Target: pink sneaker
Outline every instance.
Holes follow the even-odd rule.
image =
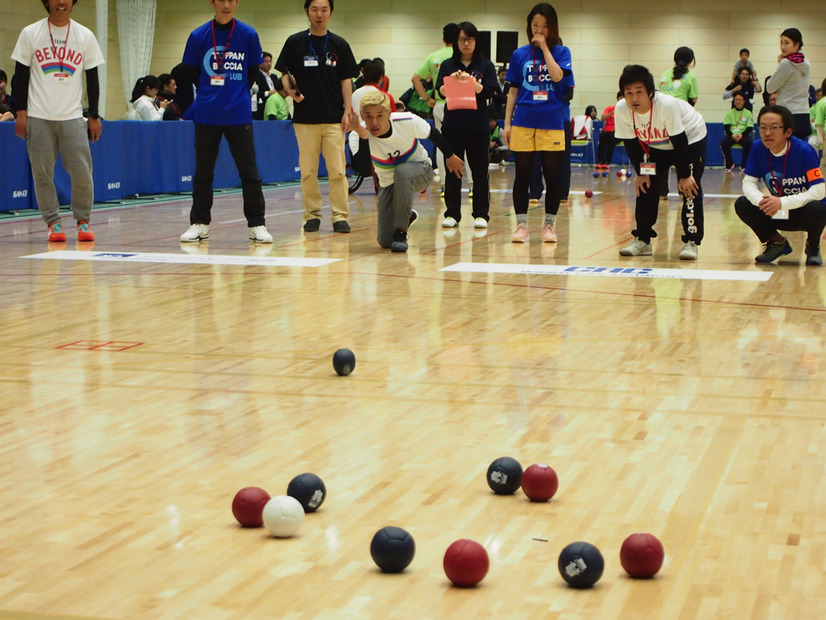
[[[525,243],[528,239],[529,235],[527,225],[519,223],[517,226],[515,231],[512,236],[512,243]]]
[[[542,232],[542,239],[544,243],[556,243],[558,238],[553,225],[544,225]]]

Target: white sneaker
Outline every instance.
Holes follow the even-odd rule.
[[[488,226],[488,222],[483,218],[479,217],[474,219],[474,228],[479,229],[486,229]]]
[[[192,224],[186,232],[180,236],[180,242],[197,242],[209,239],[208,225],[202,224]]]
[[[258,243],[264,243],[266,244],[273,243],[273,238],[264,225],[254,226],[249,228],[249,240]]]
[[[441,226],[444,228],[454,228],[458,226],[458,222],[452,217],[447,217],[442,221]]]
[[[685,243],[679,255],[680,260],[697,260],[698,256],[698,249],[696,244],[694,241],[690,241]]]
[[[638,238],[636,236],[633,241],[627,246],[619,251],[619,254],[623,256],[649,256],[653,253],[651,244],[644,242]]]

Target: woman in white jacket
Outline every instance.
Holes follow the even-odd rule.
[[[780,47],[781,53],[778,57],[778,67],[767,82],[767,93],[777,93],[777,105],[785,107],[792,112],[794,120],[794,136],[806,140],[811,133],[809,114],[808,94],[810,77],[810,67],[809,62],[801,51],[803,43],[801,32],[795,28],[788,28],[780,35]]]
[[[169,103],[167,100],[163,100],[160,105],[156,104],[156,98],[160,89],[160,81],[155,75],[148,75],[138,79],[133,89],[131,102],[133,103],[136,112],[137,120],[154,121],[162,120],[164,112]]]

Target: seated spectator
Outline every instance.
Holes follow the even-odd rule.
[[[432,118],[432,108],[428,105],[427,101],[421,98],[415,88],[411,87],[400,96],[400,102],[405,104],[407,110],[425,119]],[[430,79],[422,80],[422,85],[428,97],[432,97],[434,92],[433,83]]]
[[[820,145],[823,150],[823,154],[821,160],[821,169],[826,170],[826,143],[826,97],[823,97],[823,94],[826,89],[826,78],[822,83],[821,89],[819,89],[820,97],[813,108],[812,123]]]
[[[2,70],[0,70],[0,103],[9,107],[16,117],[17,104],[15,98],[7,93],[6,89],[8,82],[7,74]]]
[[[497,116],[495,108],[492,105],[489,109],[490,142],[489,145],[489,160],[491,164],[495,164],[504,165],[504,161],[511,157],[511,152],[505,144],[501,133],[501,129],[497,121]]]
[[[597,116],[596,106],[588,105],[583,116],[574,116],[571,121],[572,135],[572,139],[577,140],[587,139],[588,140],[592,139],[593,127],[593,121]]]
[[[761,140],[755,144],[746,163],[745,174],[742,184],[744,194],[735,202],[735,210],[740,219],[750,227],[764,245],[764,251],[754,258],[757,263],[771,263],[793,251],[789,241],[777,231],[806,231],[807,239],[805,249],[806,265],[821,266],[820,242],[826,222],[825,186],[823,176],[818,166],[817,154],[808,143],[793,136],[794,118],[791,112],[783,106],[766,106],[758,114],[758,128]],[[758,185],[762,179],[771,194],[765,196]]]
[[[353,81],[353,92],[365,84],[365,81],[363,75],[363,69],[366,64],[372,60],[367,58],[360,60],[357,66],[359,74]]]
[[[276,77],[272,79],[275,87],[275,93],[268,97],[264,108],[263,117],[264,120],[289,120],[291,116],[289,109],[289,102],[291,99],[280,78]]]
[[[168,121],[181,119],[182,113],[180,108],[174,101],[177,90],[177,84],[175,79],[170,73],[164,73],[157,77],[162,85],[155,102],[159,108],[162,102],[166,101],[167,105],[163,116],[163,120]]]
[[[754,80],[757,81],[757,74],[753,65],[749,59],[750,55],[750,51],[746,48],[742,48],[739,53],[739,60],[735,63],[730,82],[735,82],[739,74],[742,69],[748,69]]]
[[[386,74],[386,67],[385,62],[382,58],[376,57],[372,61],[379,63],[381,67],[381,72],[382,78],[380,86],[380,89],[389,94],[389,78]]]
[[[9,121],[15,121],[16,119],[15,115],[11,107],[6,104],[0,103],[0,122]]]
[[[362,77],[364,84],[353,92],[351,100],[353,109],[358,111],[361,98],[367,91],[378,90],[387,93],[390,99],[391,110],[395,110],[395,100],[382,86],[384,74],[384,65],[376,59],[365,63],[362,70]]]
[[[729,172],[734,169],[734,165],[731,152],[733,144],[739,144],[743,151],[740,170],[744,170],[753,144],[753,131],[754,121],[751,111],[745,108],[745,96],[739,92],[733,96],[733,107],[727,114],[724,121],[724,127],[725,135],[721,141],[720,146],[725,159],[725,171]]]
[[[739,93],[743,94],[746,102],[745,107],[748,111],[753,111],[753,105],[752,100],[756,93],[761,93],[762,89],[758,80],[757,81],[747,68],[745,68],[740,71],[735,80],[730,83],[726,88],[722,96],[723,100],[732,98],[735,94]],[[732,100],[732,108],[734,108],[734,103]]]
[[[259,67],[258,73],[255,79],[258,87],[256,104],[254,108],[253,120],[266,120],[266,104],[269,98],[278,92],[276,81],[278,77],[270,73],[272,66],[272,54],[266,51],[262,54],[264,61]]]
[[[131,101],[133,103],[137,120],[152,121],[158,121],[162,120],[165,110],[168,105],[168,100],[164,100],[159,105],[154,102],[158,95],[161,84],[159,79],[153,75],[148,75],[138,79],[133,89]]]

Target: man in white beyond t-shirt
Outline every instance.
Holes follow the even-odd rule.
[[[657,190],[659,177],[667,174],[672,164],[677,168],[678,188],[683,199],[681,218],[684,232],[682,239],[684,245],[679,255],[680,260],[696,260],[704,231],[701,179],[704,167],[707,129],[703,118],[689,103],[655,91],[653,76],[645,66],[629,65],[624,68],[618,84],[624,97],[615,106],[615,138],[623,140],[631,162],[636,170],[635,186],[637,195],[635,211],[636,227],[632,232],[635,240],[619,251],[622,256],[652,255],[651,238],[658,236],[653,228],[658,216],[659,199]]]
[[[380,90],[363,94],[360,102],[361,122],[358,113],[351,111],[349,124],[361,139],[360,150],[368,141],[372,161],[380,186],[377,198],[377,241],[382,248],[390,248],[392,252],[406,252],[408,248],[407,239],[407,229],[418,216],[412,208],[414,194],[426,189],[432,178],[433,173],[428,154],[419,141],[429,138],[444,155],[447,169],[461,178],[464,171],[463,161],[456,156],[441,133],[420,117],[408,112],[391,113],[389,96]]]
[[[66,236],[61,227],[58,199],[53,176],[58,152],[62,154],[63,164],[71,178],[72,191],[71,204],[78,231],[78,241],[94,241],[94,235],[89,227],[93,198],[92,163],[89,140],[95,141],[100,137],[102,126],[98,113],[99,91],[98,67],[105,62],[93,32],[69,17],[77,0],[40,0],[50,16],[23,29],[12,54],[16,64],[13,87],[18,103],[16,134],[28,142],[27,147],[34,181],[35,193],[42,216],[49,229],[49,242],[66,242]],[[88,122],[83,118],[82,99],[82,76],[85,72],[87,82]]]

